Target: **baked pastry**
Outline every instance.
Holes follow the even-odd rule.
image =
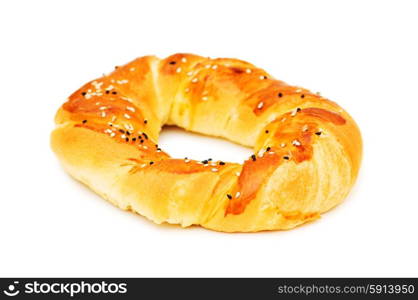
[[[190,54],[176,54],[163,59],[152,56],[144,56],[116,69],[110,74],[89,82],[73,93],[57,112],[55,128],[51,136],[52,148],[68,173],[120,208],[136,212],[157,223],[167,222],[184,226],[199,225],[209,229],[228,232],[251,232],[265,230],[289,229],[315,219],[339,203],[347,196],[357,177],[362,154],[362,142],[359,130],[352,118],[338,105],[306,89],[288,85],[274,78],[265,71],[245,61],[224,58],[212,59]],[[254,154],[241,164],[210,160],[198,161],[187,158],[172,158],[157,145],[159,132],[165,124],[176,125],[190,131],[224,138],[254,149]],[[178,145],[184,148],[185,156],[192,157],[185,145]]]

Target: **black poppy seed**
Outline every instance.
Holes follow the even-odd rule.
[[[253,155],[251,155],[251,159],[254,161],[256,161],[256,157],[253,153]]]
[[[144,120],[144,124],[147,124],[149,122],[146,120]]]
[[[228,199],[232,200],[230,199],[232,199],[232,195],[228,194],[227,195]]]
[[[153,160],[152,162],[151,160],[149,164],[151,165],[154,164]]]
[[[122,129],[119,129],[119,132],[124,133],[126,132]]]
[[[212,158],[209,158],[206,160],[211,161],[212,161]]]
[[[173,65],[177,63],[175,61],[171,61],[170,60],[169,64]]]
[[[128,135],[132,134],[128,131],[126,131],[126,134]]]
[[[145,139],[149,139],[148,138],[147,134],[143,132],[143,137],[144,135]]]
[[[319,131],[319,132],[314,133],[319,136],[323,133]]]
[[[118,93],[115,91],[113,91],[112,94],[115,95]]]
[[[225,165],[225,162],[221,161],[220,160],[219,165]]]
[[[131,140],[135,142],[136,140],[136,138],[131,138],[133,139]]]
[[[125,138],[125,141],[128,142],[129,142],[129,138]]]
[[[111,92],[108,90],[106,90],[105,93],[108,94]]]
[[[306,96],[303,94],[302,93],[301,98],[304,98]]]
[[[109,124],[110,127],[113,127],[113,124]]]
[[[119,67],[120,66],[115,66],[115,69],[118,69]]]
[[[271,149],[271,147],[267,147],[266,150],[266,151],[270,151]]]
[[[87,123],[87,120],[83,120],[82,122],[83,124]]]
[[[200,162],[204,163],[202,164],[208,164],[208,160],[204,160]]]
[[[283,95],[280,91],[278,94],[278,97],[282,97]]]
[[[155,144],[155,147],[158,148],[158,144]]]
[[[83,95],[81,96],[84,96],[88,93],[85,92],[80,93]]]
[[[143,143],[145,141],[142,139],[141,138],[140,143]]]
[[[161,148],[157,148],[157,151],[161,151]]]
[[[301,108],[297,108],[297,110],[295,111],[300,112],[301,110]]]
[[[288,160],[289,160],[289,156],[283,156],[283,159]]]
[[[268,134],[269,132],[269,130],[265,130],[265,133]]]

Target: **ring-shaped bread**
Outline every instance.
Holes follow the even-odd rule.
[[[339,203],[347,196],[357,177],[362,153],[362,142],[359,130],[352,118],[338,105],[306,89],[288,85],[249,63],[235,59],[212,59],[190,54],[175,54],[165,59],[149,56],[141,57],[121,67],[117,67],[111,74],[89,82],[72,94],[56,114],[56,127],[51,136],[52,148],[69,174],[120,208],[136,212],[157,223],[165,222],[189,226],[194,224],[218,231],[233,232],[248,232],[266,230],[288,229],[316,218]],[[158,136],[164,124],[175,125],[190,131],[223,138],[254,149],[254,154],[241,164],[212,160],[196,161],[190,158],[172,158],[157,145]],[[184,148],[185,156],[193,158],[193,153],[187,153],[187,145],[178,145]]]

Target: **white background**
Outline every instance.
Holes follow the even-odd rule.
[[[417,248],[418,208],[417,186],[418,84],[417,7],[413,1],[250,1],[152,1],[2,1],[0,5],[0,94],[1,150],[0,231],[0,276],[418,276]],[[318,221],[290,231],[249,234],[227,234],[213,232],[196,227],[185,229],[175,226],[155,225],[141,217],[115,208],[64,173],[49,147],[49,137],[55,112],[68,95],[84,83],[138,56],[153,54],[163,57],[177,52],[189,52],[212,57],[234,57],[246,60],[266,69],[277,78],[317,91],[342,105],[358,122],[364,138],[364,159],[358,182],[347,200]],[[250,150],[227,142],[170,129],[163,132],[160,143],[171,155],[182,157],[191,152],[197,160],[209,157],[240,162],[250,154]]]

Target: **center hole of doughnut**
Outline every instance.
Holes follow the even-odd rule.
[[[251,148],[250,148],[239,145],[220,138],[212,137],[190,132],[175,126],[164,126],[159,138],[159,146],[173,158],[182,158],[187,157],[196,160],[203,160],[211,158],[215,161],[218,160],[229,162],[241,163],[254,153]]]

